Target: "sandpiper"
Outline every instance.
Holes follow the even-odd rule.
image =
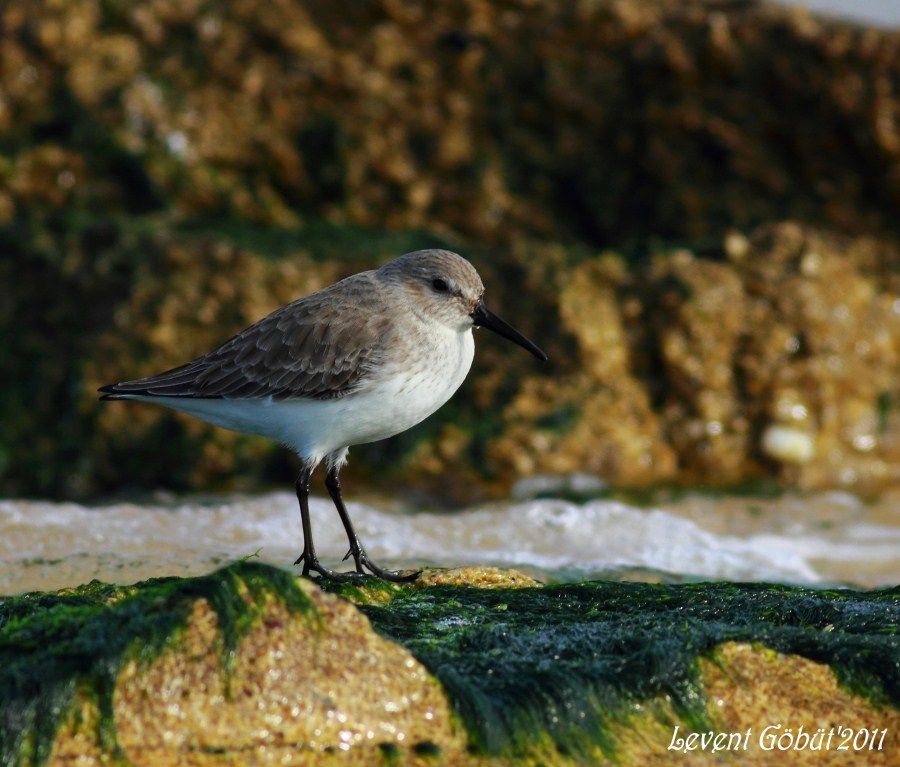
[[[295,564],[303,563],[303,574],[317,573],[326,578],[347,579],[369,572],[390,581],[412,580],[419,574],[384,570],[370,560],[354,529],[342,498],[339,476],[350,446],[386,439],[419,423],[446,402],[464,381],[474,356],[473,328],[485,327],[518,344],[543,361],[548,358],[541,349],[488,309],[483,300],[484,286],[475,268],[463,257],[445,250],[421,250],[401,256],[375,270],[358,273],[276,310],[209,353],[183,365],[151,377],[103,386],[101,399],[122,399],[153,403],[192,415],[217,426],[278,440],[298,453],[303,467],[295,485],[301,513],[304,549]],[[320,565],[313,542],[308,504],[311,473],[325,459],[327,468],[325,483],[348,536],[350,548],[345,558],[353,557],[356,573],[337,573]]]

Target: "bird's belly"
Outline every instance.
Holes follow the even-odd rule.
[[[340,422],[343,442],[339,446],[359,444],[381,440],[405,431],[425,419],[446,403],[459,387],[470,369],[474,351],[472,333],[460,335],[458,344],[449,345],[437,353],[424,355],[413,365],[396,369],[390,374],[381,377],[378,383],[344,399],[352,408]]]

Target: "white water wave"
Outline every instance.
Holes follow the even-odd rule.
[[[645,509],[608,499],[579,504],[558,500],[531,500],[477,507],[459,512],[399,512],[361,503],[349,503],[349,511],[373,560],[393,566],[433,565],[452,566],[479,564],[526,567],[548,574],[573,572],[591,577],[629,569],[646,569],[687,577],[741,580],[770,580],[811,584],[848,580],[866,586],[900,581],[900,526],[867,521],[852,503],[842,518],[822,527],[795,521],[778,526],[723,524],[722,516],[730,510],[688,514],[683,507]],[[200,573],[226,561],[258,553],[263,561],[289,566],[302,548],[297,500],[287,492],[261,496],[163,505],[125,503],[94,507],[75,504],[9,500],[0,502],[0,593],[72,585],[95,577],[123,583],[150,575]],[[340,521],[329,500],[314,498],[311,503],[315,539],[322,561],[336,566],[348,548]]]

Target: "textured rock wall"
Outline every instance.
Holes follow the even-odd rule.
[[[645,267],[628,270],[620,257],[604,256],[558,272],[559,318],[575,349],[559,352],[573,371],[562,379],[529,377],[503,414],[511,429],[489,443],[490,455],[511,472],[593,470],[626,486],[678,480],[726,484],[772,474],[803,487],[846,486],[868,491],[900,480],[900,420],[897,408],[900,361],[900,249],[871,238],[846,239],[788,222],[759,228],[749,238],[734,231],[703,259],[685,248],[656,254]]]
[[[151,0],[133,4],[33,0],[4,7],[0,76],[5,158],[0,214],[7,221],[38,206],[142,210],[170,205],[183,214],[223,213],[265,223],[290,223],[310,214],[382,227],[435,227],[501,243],[523,230],[547,238],[572,237],[603,246],[655,238],[700,237],[773,219],[800,218],[855,231],[895,226],[900,193],[900,139],[897,132],[900,35],[844,25],[752,0],[598,0],[574,5],[517,0],[454,2],[215,2]]]
[[[535,471],[591,470],[616,483],[639,487],[664,482],[738,483],[766,476],[808,487],[836,485],[875,491],[898,477],[898,207],[900,203],[900,37],[745,0],[556,3],[504,2],[396,3],[218,2],[58,3],[47,0],[6,5],[0,16],[0,230],[0,486],[5,494],[80,495],[129,487],[247,486],[287,478],[287,458],[264,443],[135,406],[97,407],[92,391],[98,384],[157,371],[203,351],[274,307],[333,279],[415,247],[449,245],[478,261],[494,304],[552,353],[545,368],[494,339],[479,337],[479,365],[459,397],[423,427],[380,448],[355,449],[351,468],[370,479],[411,484],[455,500],[505,489],[513,478]]]

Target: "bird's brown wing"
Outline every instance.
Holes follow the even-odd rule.
[[[339,398],[353,391],[363,383],[380,356],[390,325],[390,319],[377,304],[377,289],[373,290],[371,273],[363,273],[285,306],[244,330],[213,351],[184,365],[148,378],[109,385],[101,388],[106,398],[115,399],[135,395],[167,397],[224,398],[263,398],[286,399],[299,397],[321,399]]]

